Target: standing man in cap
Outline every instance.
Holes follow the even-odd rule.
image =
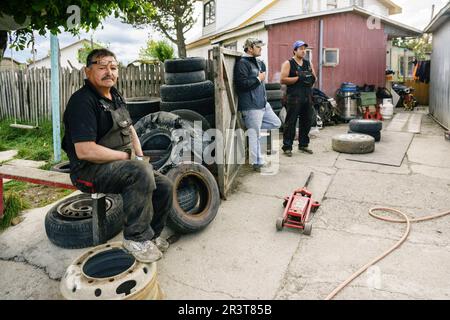
[[[283,63],[281,71],[281,84],[287,85],[287,113],[283,137],[283,151],[288,157],[292,157],[292,151],[296,128],[297,119],[299,118],[299,150],[312,155],[313,151],[308,147],[310,142],[309,135],[312,123],[313,109],[311,101],[312,97],[312,87],[316,80],[316,75],[313,67],[309,60],[305,60],[307,44],[303,41],[296,41],[293,45],[293,50],[294,56],[289,60]]]
[[[246,40],[244,47],[244,53],[240,60],[236,63],[234,71],[234,81],[238,95],[238,110],[241,111],[243,119],[248,130],[250,154],[250,162],[253,166],[254,170],[260,172],[262,168],[267,167],[262,155],[260,139],[261,135],[261,129],[269,130],[278,128],[282,125],[280,120],[273,111],[267,99],[264,81],[266,77],[266,67],[263,61],[257,59],[261,54],[262,48],[265,44],[261,40],[254,38],[250,38]]]

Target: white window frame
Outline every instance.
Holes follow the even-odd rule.
[[[327,0],[327,9],[336,9],[338,6],[337,0]]]
[[[230,42],[223,44],[223,47],[231,50],[237,51],[237,41],[232,41],[234,42]]]
[[[339,48],[325,48],[323,52],[323,65],[327,67],[335,67],[340,64],[339,63],[340,52]],[[336,62],[332,62],[326,61],[326,56],[327,51],[335,51],[337,54],[337,60]]]
[[[312,7],[313,5],[311,0],[303,0],[302,3],[303,9],[302,7],[303,14],[307,14],[312,12],[313,11]]]
[[[205,2],[203,8],[204,8],[203,17],[203,27],[206,27],[216,22],[216,4],[215,0],[211,0],[207,2]],[[207,11],[207,6],[209,9],[208,13]],[[209,14],[208,16],[207,18],[207,14]]]
[[[307,55],[307,57],[305,57],[306,59],[307,60],[311,62],[312,62],[313,56],[313,50],[311,49],[306,49]]]

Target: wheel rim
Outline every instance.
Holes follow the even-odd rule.
[[[57,209],[57,213],[65,218],[70,219],[79,220],[92,218],[93,200],[89,198],[83,199],[78,199],[74,201],[66,203],[61,204]],[[110,209],[112,205],[112,200],[107,197],[105,202],[106,206],[106,211]]]

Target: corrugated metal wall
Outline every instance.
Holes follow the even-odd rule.
[[[323,67],[323,90],[332,97],[343,82],[352,82],[360,85],[369,84],[379,86],[385,86],[385,81],[387,38],[382,24],[381,29],[370,30],[367,26],[367,18],[361,16],[354,13],[345,13],[321,17],[324,21],[324,48],[340,48],[340,61],[337,67]],[[284,61],[292,57],[292,43],[296,40],[301,39],[307,42],[313,50],[312,62],[318,75],[319,45],[319,24],[320,18],[313,18],[300,20],[269,26],[269,55],[270,81],[278,81],[281,65]]]
[[[450,54],[449,56],[450,46],[449,42],[450,36],[450,19],[437,30],[437,31],[433,33],[433,51],[431,59],[431,71],[430,94],[430,112],[441,124],[450,129]]]

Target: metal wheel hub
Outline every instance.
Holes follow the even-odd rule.
[[[65,218],[78,220],[92,218],[93,201],[90,197],[85,199],[79,199],[72,202],[66,203],[61,204],[57,209],[58,214],[59,214]],[[106,210],[109,210],[111,208],[112,204],[111,200],[106,196],[105,202],[106,206]]]

